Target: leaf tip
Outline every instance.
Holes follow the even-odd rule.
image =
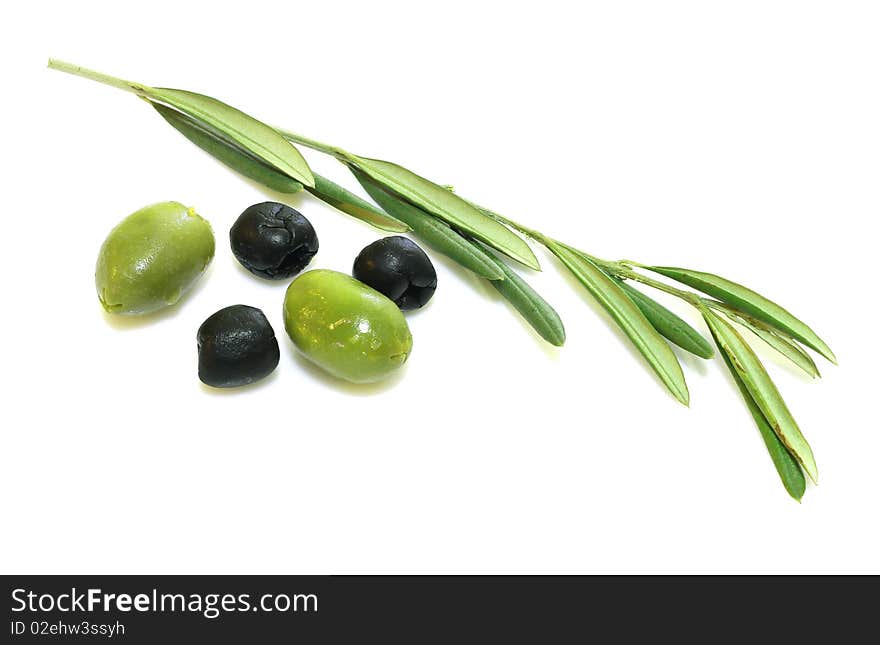
[[[537,258],[531,250],[531,248],[526,245],[526,248],[529,250],[528,255],[524,254],[518,255],[517,259],[523,264],[528,267],[539,272],[543,271]]]
[[[837,357],[827,344],[823,340],[813,333],[812,343],[807,343],[811,347],[827,360],[836,366],[839,365]]]
[[[689,391],[686,389],[682,390],[677,390],[673,391],[675,398],[686,407],[690,408],[690,398]]]
[[[669,390],[670,390],[676,399],[686,407],[690,408],[690,396],[689,389],[679,366],[679,370],[678,371],[680,378],[670,381],[665,379]],[[676,366],[678,362],[676,358]]]
[[[708,344],[700,348],[702,351],[696,355],[706,360],[712,360],[715,356],[715,351],[712,346]]]
[[[818,485],[818,471],[815,462],[811,459],[806,463],[802,464],[805,472],[814,485]]]
[[[553,345],[557,347],[563,347],[566,339],[564,331],[562,333],[554,337],[547,340]]]
[[[309,188],[315,188],[315,179],[312,173],[309,168],[304,168],[299,177],[293,177],[293,178]]]

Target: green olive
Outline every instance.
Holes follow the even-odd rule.
[[[286,331],[298,349],[311,361],[335,376],[356,383],[379,382],[404,364],[412,348],[412,337],[405,319],[397,305],[379,292],[345,274],[328,270],[312,270],[301,275],[288,286],[284,303],[284,318]]]
[[[126,217],[109,233],[100,250],[96,268],[95,281],[99,299],[106,312],[120,314],[144,314],[175,304],[206,270],[214,255],[215,243],[211,225],[193,210],[177,202],[163,202],[148,206]]]

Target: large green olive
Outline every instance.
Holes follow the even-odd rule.
[[[176,202],[163,202],[148,206],[126,217],[111,231],[101,247],[96,268],[95,281],[99,299],[106,312],[120,314],[145,314],[176,303],[203,273],[213,258],[215,246],[211,225],[192,209]]]
[[[301,275],[288,286],[284,303],[284,318],[286,331],[298,349],[310,360],[335,376],[356,383],[375,382],[386,377],[404,364],[412,348],[412,337],[405,319],[399,308],[386,296],[345,274],[327,270],[312,270]]]

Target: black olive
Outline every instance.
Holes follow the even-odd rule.
[[[198,357],[198,372],[200,380],[207,385],[220,388],[241,386],[258,381],[271,373],[279,362],[279,347],[272,327],[264,314],[260,309],[244,305],[234,305],[220,310],[208,317],[199,328],[197,335]]]
[[[384,294],[403,310],[417,309],[425,305],[433,296],[437,283],[436,271],[429,258],[421,248],[407,237],[394,236],[381,239],[365,247],[354,261],[353,277]]]
[[[302,214],[286,205],[275,202],[265,202],[251,206],[242,212],[230,230],[230,240],[233,253],[240,263],[252,273],[261,277],[271,279],[284,279],[296,275],[309,263],[319,248],[317,236],[311,224]]]

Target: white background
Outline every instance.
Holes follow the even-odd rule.
[[[353,3],[242,3],[20,3],[3,11],[3,48],[2,398],[0,570],[7,573],[650,572],[880,572],[878,489],[876,224],[880,208],[880,22],[876,3],[857,2]],[[492,291],[435,254],[440,286],[429,307],[409,317],[415,348],[402,377],[380,387],[358,388],[332,382],[295,356],[279,315],[286,284],[262,282],[238,267],[227,246],[227,229],[245,206],[273,197],[194,148],[133,95],[45,69],[49,55],[136,80],[209,93],[264,119],[367,155],[394,160],[457,188],[460,193],[599,255],[712,270],[758,289],[804,318],[835,348],[841,367],[820,363],[824,378],[813,383],[759,348],[816,454],[821,480],[798,505],[785,494],[751,419],[721,364],[681,355],[693,399],[690,410],[674,402],[605,314],[537,248],[545,272],[528,277],[565,319],[569,341],[560,352],[544,344]],[[194,207],[214,225],[219,249],[207,277],[178,308],[144,321],[110,319],[94,294],[93,269],[98,247],[115,222],[145,204],[176,199]],[[237,302],[262,307],[279,333],[283,359],[270,379],[244,392],[212,392],[197,380],[195,330],[212,311]],[[322,247],[311,266],[348,271],[356,253],[381,233],[307,197],[290,200],[315,224]],[[315,169],[355,186],[335,161],[305,152]],[[692,311],[672,305],[702,328]]]

